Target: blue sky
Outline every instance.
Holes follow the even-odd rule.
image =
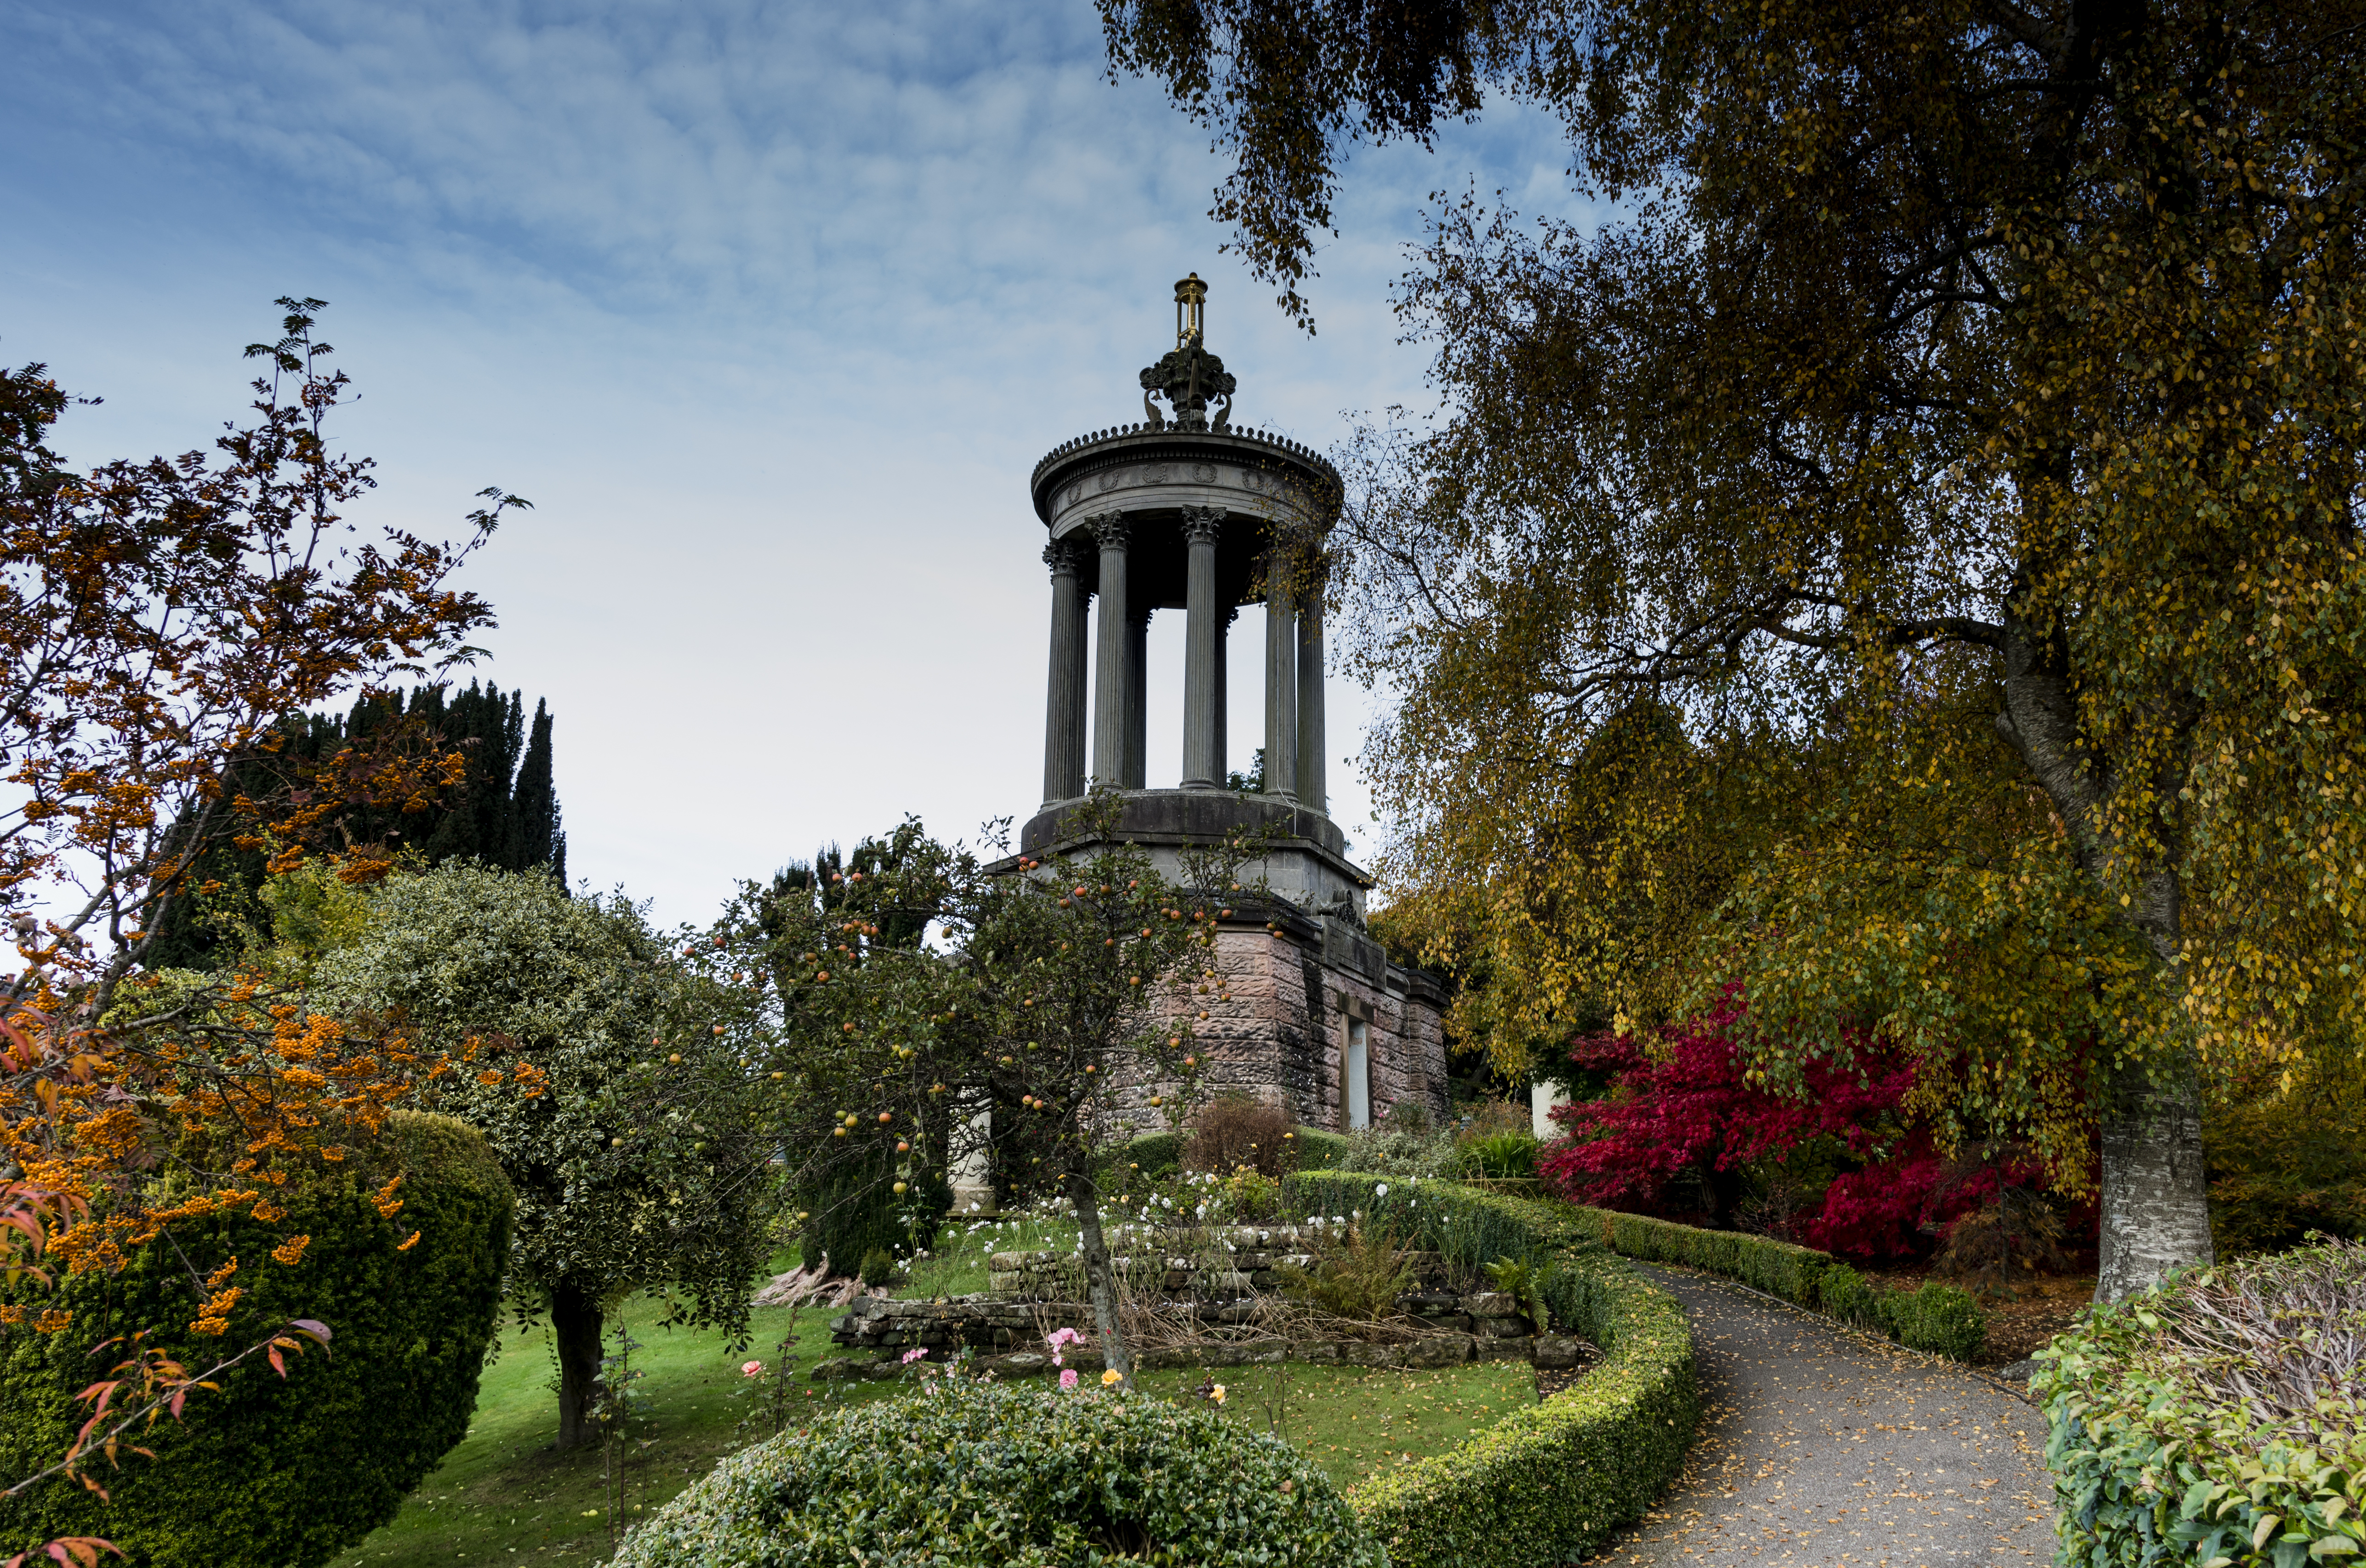
[[[1424,402],[1422,349],[1400,344],[1388,294],[1429,192],[1475,182],[1527,211],[1567,209],[1561,146],[1543,117],[1505,107],[1424,152],[1393,147],[1356,159],[1314,289],[1318,337],[1287,324],[1204,216],[1222,165],[1149,83],[1109,80],[1088,0],[828,6],[724,0],[571,4],[16,0],[0,10],[0,132],[10,243],[0,250],[0,356],[45,361],[69,388],[107,400],[73,416],[61,444],[82,461],[199,446],[243,405],[241,345],[271,333],[277,294],[330,299],[322,329],[362,396],[342,419],[343,445],[379,459],[381,487],[364,517],[446,534],[490,483],[532,499],[471,570],[501,616],[484,674],[552,703],[572,873],[652,899],[662,920],[704,920],[738,879],[917,813],[944,834],[1032,809],[1040,792],[1046,583],[1025,479],[1038,456],[1071,434],[1140,416],[1134,372],[1171,344],[1171,281],[1190,269],[1211,279],[1210,343],[1240,378],[1239,419],[1330,447],[1353,412]],[[1170,784],[1179,766],[1180,617],[1161,615],[1153,631],[1150,782]],[[1379,834],[1348,755],[1368,695],[1333,678],[1334,809],[1366,858]],[[1237,682],[1234,757],[1257,743],[1256,691]],[[1236,625],[1234,670],[1254,669],[1262,629],[1253,610]]]

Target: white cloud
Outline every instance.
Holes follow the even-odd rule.
[[[1037,456],[1071,434],[1140,416],[1132,372],[1166,347],[1171,279],[1190,268],[1212,279],[1211,344],[1243,379],[1242,417],[1323,446],[1341,435],[1340,411],[1420,400],[1421,355],[1398,344],[1385,293],[1426,191],[1476,177],[1533,204],[1555,198],[1561,152],[1543,117],[1515,112],[1444,139],[1438,157],[1394,148],[1358,159],[1314,293],[1323,332],[1312,340],[1280,319],[1203,217],[1219,168],[1198,132],[1144,82],[1108,83],[1090,6],[460,5],[175,3],[118,7],[22,0],[0,18],[0,122],[17,156],[19,240],[0,261],[0,354],[49,360],[72,386],[108,396],[65,433],[79,456],[189,446],[238,407],[239,346],[269,328],[268,299],[295,290],[332,299],[325,328],[365,394],[344,424],[349,444],[382,458],[381,516],[433,528],[496,481],[536,501],[486,554],[477,584],[501,610],[491,676],[552,700],[574,869],[654,897],[666,919],[703,919],[733,879],[918,812],[946,832],[1033,807],[1040,776],[1044,584],[1024,480]],[[1153,702],[1153,779],[1178,766],[1179,695]],[[1335,806],[1362,847],[1374,840],[1351,772],[1334,761]],[[1352,750],[1358,694],[1334,682],[1334,758]],[[1258,726],[1246,681],[1233,704],[1241,761]],[[1179,628],[1159,627],[1153,681],[1179,663]],[[1234,668],[1254,668],[1255,611],[1244,613]]]

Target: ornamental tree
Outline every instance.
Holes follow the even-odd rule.
[[[1705,791],[1662,775],[1651,795],[1745,854],[1742,889],[1693,923],[1702,964],[1679,1013],[1737,977],[1747,985],[1765,1067],[1796,1091],[1808,1056],[1846,1057],[1852,1027],[1939,1060],[1988,1114],[2030,1107],[2061,1183],[2075,1184],[2082,1121],[2100,1125],[2104,1300],[2211,1257],[2199,1133],[2201,1067],[2349,1051],[2366,1008],[2366,568],[2353,518],[2366,418],[2360,6],[2106,7],[1965,0],[1908,9],[1603,0],[1549,7],[1315,5],[1281,15],[1244,1],[1101,0],[1115,62],[1155,74],[1238,158],[1221,201],[1255,263],[1295,290],[1350,142],[1428,132],[1437,114],[1479,113],[1490,88],[1527,96],[1563,119],[1580,191],[1617,203],[1605,224],[1528,223],[1470,200],[1436,211],[1400,304],[1435,349],[1446,409],[1434,426],[1372,438],[1356,539],[1365,670],[1410,695],[1373,744],[1376,795],[1405,829],[1383,866],[1491,887],[1565,863],[1560,835],[1593,814],[1557,775],[1634,703],[1664,704],[1715,775]],[[1539,944],[1558,993],[1616,981],[1592,953]],[[1511,896],[1487,905],[1491,927],[1538,923],[1540,911]],[[1635,861],[1660,864],[1651,829],[1612,818]],[[1447,814],[1458,798],[1493,803],[1472,832]],[[1575,907],[1594,892],[1567,873],[1551,885]]]
[[[770,1249],[766,1225],[776,1195],[760,1066],[774,1038],[759,991],[720,983],[685,957],[686,938],[660,936],[624,897],[571,897],[546,872],[503,872],[459,862],[388,879],[368,894],[367,924],[357,940],[322,960],[319,990],[345,1008],[375,1014],[460,1065],[437,1084],[432,1105],[479,1128],[516,1190],[514,1278],[549,1314],[560,1366],[558,1447],[596,1440],[589,1420],[605,1314],[621,1297],[641,1291],[664,1294],[672,1322],[718,1326],[744,1340],[749,1287]],[[537,1094],[522,1096],[513,1082],[520,1063],[535,1070]]]
[[[973,852],[929,840],[918,821],[907,821],[872,872],[846,871],[828,902],[795,905],[806,915],[784,924],[783,906],[771,906],[772,931],[760,925],[755,889],[727,931],[777,964],[788,1031],[777,1123],[797,1187],[814,1189],[886,1156],[876,1178],[909,1201],[983,1150],[988,1133],[974,1117],[986,1105],[1012,1106],[1031,1122],[1027,1141],[1077,1216],[1089,1303],[1108,1366],[1132,1377],[1102,1221],[1103,1151],[1149,1126],[1177,1127],[1200,1093],[1202,1066],[1181,991],[1212,967],[1218,921],[1256,892],[1239,886],[1242,845],[1189,856],[1178,882],[1159,874],[1146,853],[1131,845],[984,865]],[[1085,808],[1077,831],[1088,840],[1110,824],[1108,804]],[[927,928],[934,943],[884,941],[889,932]]]
[[[249,1357],[283,1361],[285,1321],[257,1319],[231,1264],[185,1234],[235,1213],[271,1227],[287,1218],[275,1194],[336,1164],[441,1064],[400,1039],[313,1010],[300,993],[257,976],[160,978],[141,969],[205,848],[242,835],[290,865],[317,851],[355,881],[384,869],[377,845],[343,830],[355,808],[431,802],[456,763],[418,730],[399,730],[297,769],[277,764],[282,717],[343,694],[435,672],[471,654],[463,638],[491,617],[483,601],[455,587],[455,574],[515,499],[492,490],[457,546],[389,528],[368,536],[350,514],[373,485],[368,463],[334,451],[328,426],[347,384],[312,333],[321,301],[285,299],[282,336],[247,351],[267,362],[247,423],[229,427],[208,451],[73,470],[48,443],[74,400],[39,366],[0,371],[0,765],[10,787],[0,818],[0,899],[22,967],[0,980],[0,1276],[18,1281],[117,1269],[169,1239],[193,1308],[188,1318],[159,1324],[128,1371],[100,1380],[132,1425],[188,1401],[215,1372]],[[0,1331],[73,1332],[73,1312],[17,1299],[0,1311]],[[303,1236],[278,1233],[275,1267],[302,1268]],[[66,1457],[64,1485],[89,1476],[80,1450]],[[207,1341],[234,1332],[250,1348],[232,1352]],[[166,1179],[176,1195],[160,1207],[147,1197]],[[94,1448],[130,1429],[100,1423]]]

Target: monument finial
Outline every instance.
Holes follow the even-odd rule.
[[[1177,346],[1180,348],[1190,343],[1203,341],[1203,311],[1207,290],[1207,284],[1193,272],[1175,284],[1177,326]]]
[[[1155,365],[1139,374],[1148,426],[1164,430],[1168,423],[1152,399],[1163,396],[1172,407],[1176,425],[1187,430],[1210,430],[1206,406],[1211,397],[1223,400],[1212,429],[1227,432],[1235,378],[1224,370],[1221,360],[1204,347],[1204,305],[1208,286],[1194,271],[1174,286],[1177,312],[1177,346]]]

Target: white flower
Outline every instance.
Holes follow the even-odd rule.
[[[1387,1184],[1383,1183],[1376,1186],[1376,1198],[1385,1198],[1389,1190]]]

